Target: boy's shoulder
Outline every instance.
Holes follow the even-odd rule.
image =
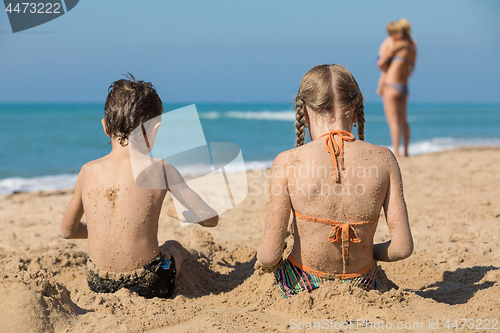
[[[112,163],[108,157],[108,155],[95,160],[90,161],[86,163],[82,166],[78,175],[79,182],[86,182],[86,180],[91,179],[100,174],[105,170],[109,170],[110,164]]]
[[[109,163],[109,159],[107,155],[98,159],[90,161],[86,163],[81,167],[81,171],[79,172],[92,172],[104,167],[105,164]]]

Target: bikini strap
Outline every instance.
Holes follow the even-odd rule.
[[[413,70],[413,62],[408,59],[404,57],[399,56],[395,56],[391,58],[393,59],[391,60],[399,60],[405,62],[408,66],[409,71],[412,72]]]
[[[307,216],[303,214],[297,212],[293,209],[293,214],[298,218],[307,221],[312,222],[316,222],[331,225],[334,227],[330,232],[328,237],[331,243],[340,243],[341,245],[343,261],[343,272],[345,274],[346,268],[349,264],[349,248],[350,242],[356,243],[360,243],[361,240],[353,226],[358,226],[377,222],[379,217],[379,216],[375,219],[364,221],[355,222],[349,223],[344,223],[332,220],[314,217]]]
[[[312,275],[316,276],[320,278],[326,278],[333,279],[331,278],[349,279],[358,277],[363,275],[367,273],[376,263],[375,259],[365,268],[360,271],[353,273],[341,273],[343,274],[335,273],[328,273],[315,270],[304,265],[299,262],[293,258],[291,254],[287,258],[290,263],[291,263],[298,268]]]
[[[347,131],[339,130],[335,130],[328,133],[322,135],[319,137],[327,136],[325,141],[325,145],[327,149],[331,154],[334,167],[335,175],[335,181],[339,183],[340,177],[340,172],[337,159],[337,156],[340,156],[340,166],[344,171],[344,141],[354,141],[354,137],[353,134]],[[334,135],[338,135],[340,138],[340,145],[335,140]]]

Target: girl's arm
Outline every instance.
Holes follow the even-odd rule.
[[[82,180],[84,171],[84,167],[82,167],[76,182],[73,198],[71,200],[64,215],[61,225],[61,234],[63,238],[68,239],[86,239],[88,236],[87,228],[86,224],[80,221],[82,217],[84,212],[82,200],[81,185]]]
[[[394,156],[390,153],[392,157],[390,161],[391,165],[390,170],[389,183],[384,204],[384,210],[391,238],[388,242],[374,245],[373,254],[375,260],[386,261],[396,261],[409,257],[413,251],[413,241],[410,229],[407,211],[403,193],[403,187],[401,175],[399,167]]]
[[[214,227],[218,224],[219,218],[218,213],[213,209],[195,192],[187,185],[184,179],[177,169],[169,163],[161,161],[164,163],[166,178],[165,180],[167,187],[179,202],[191,212],[185,214],[193,214],[200,220],[199,224],[205,227]]]
[[[284,152],[277,156],[273,163],[272,170],[272,174],[269,186],[270,198],[265,225],[263,238],[257,252],[257,261],[255,265],[256,270],[259,266],[267,267],[272,267],[279,263],[282,258],[282,254],[285,247],[285,241],[291,209],[291,204],[287,186],[287,177],[286,173],[288,157],[288,152]]]

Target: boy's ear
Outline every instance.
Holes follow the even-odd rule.
[[[108,133],[106,125],[105,120],[103,117],[101,120],[103,128],[104,131],[107,136],[110,137],[110,135]]]
[[[159,130],[160,125],[161,127],[161,122],[158,122],[153,128],[152,134],[154,139],[155,137],[156,139],[157,134]]]

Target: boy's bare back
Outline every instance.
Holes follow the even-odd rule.
[[[79,173],[73,198],[69,204],[61,224],[61,233],[64,238],[73,238],[88,239],[87,281],[91,290],[98,292],[113,292],[121,288],[129,288],[146,297],[152,296],[167,297],[173,290],[176,276],[183,262],[190,256],[178,241],[170,240],[166,242],[160,251],[157,235],[158,231],[158,221],[163,201],[169,188],[167,176],[176,184],[173,195],[191,212],[195,215],[200,225],[212,227],[218,224],[218,214],[189,188],[176,168],[158,158],[151,166],[151,158],[146,154],[150,151],[140,151],[128,144],[130,136],[135,129],[141,129],[148,149],[152,149],[161,123],[163,105],[152,83],[136,80],[131,75],[128,80],[116,80],[110,87],[105,106],[105,114],[102,123],[104,132],[110,137],[112,149],[108,155],[84,165]],[[150,166],[138,176],[141,180],[137,183],[131,160],[131,151],[135,161],[143,158]],[[109,277],[107,273],[130,273],[141,268],[140,278],[137,274],[117,278]],[[86,217],[86,222],[80,221],[84,213]],[[147,186],[142,187],[136,184],[143,184],[146,179]]]
[[[158,254],[159,248],[157,237],[158,221],[162,203],[167,190],[151,190],[141,188],[135,183],[127,148],[119,146],[125,151],[115,151],[100,159],[87,163],[82,169],[80,176],[80,183],[83,206],[87,218],[88,240],[88,248],[89,256],[96,265],[105,270],[115,272],[130,272],[145,265]]]

